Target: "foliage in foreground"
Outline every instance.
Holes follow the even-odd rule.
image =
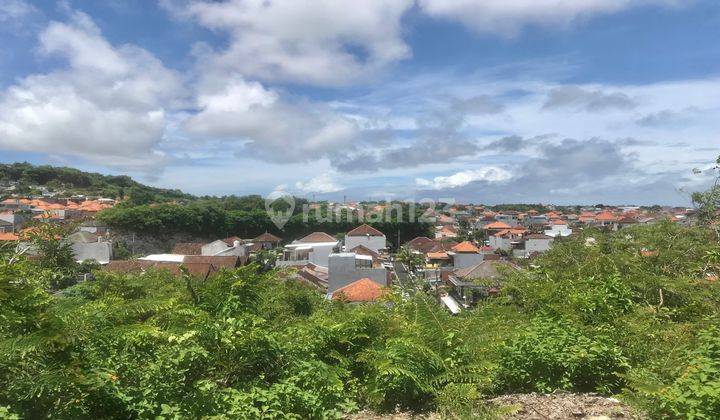
[[[653,418],[717,418],[720,412],[719,286],[711,277],[720,271],[719,246],[712,232],[699,228],[682,228],[670,223],[622,230],[616,233],[585,232],[580,238],[563,241],[535,263],[537,268],[511,275],[501,297],[483,303],[476,311],[451,317],[429,296],[419,292],[404,300],[399,292],[383,304],[355,306],[326,301],[313,290],[285,280],[276,272],[258,274],[255,266],[228,271],[202,284],[159,272],[123,276],[98,273],[97,280],[70,287],[55,295],[46,291],[54,270],[22,260],[9,263],[7,254],[0,263],[0,414],[37,418],[50,414],[55,418],[335,418],[358,408],[436,410],[447,417],[466,418],[490,417],[494,413],[482,402],[487,396],[509,392],[568,390],[620,395],[647,410]],[[596,246],[584,246],[587,236],[596,238]]]

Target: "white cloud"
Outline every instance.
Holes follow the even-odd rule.
[[[309,102],[293,103],[283,100],[277,92],[266,88],[257,82],[250,82],[239,76],[235,76],[222,83],[203,86],[198,94],[197,103],[200,111],[186,120],[185,127],[189,132],[197,136],[218,137],[244,141],[243,155],[275,162],[289,162],[312,161],[347,148],[357,136],[359,131],[356,122],[352,119],[336,113],[323,105]]]
[[[507,180],[511,178],[511,174],[504,169],[497,167],[485,167],[485,168],[474,170],[466,170],[447,176],[441,176],[435,177],[431,180],[420,178],[416,178],[415,182],[418,187],[440,190],[444,189],[461,187],[476,181],[498,182]]]
[[[455,20],[459,21],[473,30],[511,36],[516,34],[523,26],[530,24],[567,26],[579,20],[588,18],[594,15],[610,14],[634,7],[646,5],[676,5],[681,3],[677,0],[456,0],[452,1],[442,0],[418,0],[420,6],[424,12],[433,17]]]
[[[26,17],[36,12],[36,8],[25,1],[21,0],[3,0],[0,4],[0,22],[4,23],[9,22]]]
[[[182,88],[178,75],[167,69],[147,51],[131,45],[116,47],[108,43],[88,16],[75,12],[70,23],[51,22],[40,35],[40,52],[59,57],[67,62],[67,67],[49,73],[29,75],[0,93],[0,148],[15,150],[76,155],[100,162],[108,166],[125,166],[138,167],[161,161],[166,157],[157,147],[162,140],[165,127],[166,107],[173,102]]]
[[[413,0],[365,0],[356,4],[333,0],[290,1],[234,0],[223,2],[188,0],[165,0],[161,3],[178,17],[195,19],[205,27],[227,33],[229,37],[228,49],[204,56],[204,64],[229,73],[238,72],[247,77],[268,81],[278,80],[323,85],[330,85],[355,81],[396,61],[409,57],[410,50],[401,37],[401,17],[413,4]]]
[[[305,182],[299,181],[295,183],[296,188],[305,193],[322,193],[320,194],[337,192],[345,189],[336,183],[330,173],[324,173],[313,178]]]

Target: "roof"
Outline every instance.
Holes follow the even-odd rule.
[[[485,226],[484,228],[487,229],[510,229],[513,228],[509,225],[503,222],[496,221]]]
[[[368,278],[363,278],[336,290],[332,294],[332,300],[341,300],[351,302],[370,302],[375,301],[382,297],[386,292],[383,286]]]
[[[138,259],[146,261],[167,262],[175,262],[179,263],[183,262],[185,256],[176,254],[152,254]]]
[[[552,237],[547,235],[541,234],[531,234],[526,236],[525,235],[525,239],[553,239]]]
[[[361,244],[356,246],[348,251],[353,252],[360,255],[366,255],[370,256],[374,258],[379,258],[380,254],[372,250]]]
[[[418,247],[422,247],[434,242],[432,239],[422,236],[424,237],[417,237],[411,240],[405,244],[407,246],[414,249],[418,249]]]
[[[465,241],[458,244],[451,248],[451,250],[457,253],[479,253],[480,251],[474,244],[469,241]]]
[[[497,279],[502,277],[503,275],[498,268],[505,267],[512,270],[519,270],[520,268],[516,265],[507,261],[496,261],[492,260],[490,261],[484,261],[476,265],[456,270],[454,273],[455,277],[468,280],[481,279]]]
[[[324,232],[314,232],[296,241],[302,243],[318,243],[337,242],[337,239],[328,234]]]
[[[196,264],[200,263],[211,264],[219,268],[223,267],[226,268],[233,268],[237,266],[239,261],[238,256],[207,256],[191,255],[187,255],[182,259],[183,264]]]
[[[386,237],[383,233],[375,228],[367,224],[362,225],[357,227],[358,228],[353,229],[346,234],[346,236],[365,236]]]
[[[297,273],[298,279],[315,287],[325,292],[327,290],[328,282],[328,269],[324,267],[309,263],[299,269]]]
[[[241,245],[243,242],[244,241],[240,238],[236,236],[232,236],[221,240],[224,242],[230,247],[232,247],[234,246],[236,241],[240,243]]]
[[[171,252],[172,254],[187,255],[201,255],[201,250],[205,243],[185,242],[176,243]]]
[[[15,241],[19,239],[19,236],[13,233],[0,233],[0,241]]]
[[[448,259],[450,258],[448,254],[445,252],[440,252],[428,252],[427,254],[427,258],[432,259]]]
[[[266,232],[262,234],[251,240],[254,242],[269,242],[276,243],[281,242],[281,238],[267,232]]]
[[[603,211],[595,216],[595,220],[598,221],[615,221],[618,219],[615,215],[608,211]]]
[[[553,221],[552,219],[552,224],[555,225],[567,225],[567,222],[563,220],[559,219],[554,219]]]

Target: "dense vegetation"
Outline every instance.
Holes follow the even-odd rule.
[[[140,275],[97,274],[97,279],[66,288],[60,294],[47,292],[55,269],[16,257],[7,249],[0,261],[0,408],[0,413],[36,418],[51,414],[55,418],[170,418],[214,416],[237,418],[331,418],[358,408],[432,410],[459,417],[492,416],[482,397],[508,392],[571,390],[616,394],[647,410],[652,417],[716,418],[720,413],[720,286],[712,276],[720,272],[720,248],[716,234],[707,228],[687,228],[664,222],[656,226],[629,228],[616,233],[586,232],[580,237],[560,243],[525,272],[511,274],[502,295],[456,317],[449,316],[429,293],[409,290],[391,295],[388,304],[355,306],[323,300],[319,294],[272,271],[260,275],[254,265],[225,273],[203,283],[157,271]],[[586,246],[585,238],[593,236],[597,244]]]
[[[133,196],[142,201],[152,200],[157,201],[192,198],[178,190],[161,189],[147,186],[133,180],[128,176],[115,176],[81,171],[77,169],[66,167],[55,167],[47,165],[36,166],[28,163],[14,163],[12,164],[0,164],[0,182],[8,183],[13,182],[17,183],[14,193],[21,194],[30,194],[37,193],[37,187],[45,187],[52,191],[62,191],[67,195],[80,194],[113,198],[121,198]]]
[[[303,214],[303,205],[308,202],[297,198],[293,213],[281,231],[272,221],[265,208],[265,201],[260,196],[204,198],[181,205],[170,203],[143,205],[120,205],[99,214],[98,219],[117,230],[155,234],[167,234],[184,233],[206,238],[223,237],[234,235],[244,238],[251,238],[268,231],[286,239],[296,239],[315,231],[322,231],[332,235],[344,233],[359,225],[358,217],[349,215],[344,209],[340,215],[329,213],[327,205]],[[398,239],[403,243],[418,236],[429,236],[432,232],[430,224],[417,222],[423,211],[418,210],[413,214],[414,222],[410,223],[410,210],[406,204],[403,213],[399,215],[395,211],[388,215],[382,214],[370,220],[372,225],[383,232],[388,238],[390,244],[396,247]]]

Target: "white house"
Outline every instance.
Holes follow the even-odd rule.
[[[364,224],[348,232],[345,237],[345,249],[350,250],[360,245],[362,245],[375,252],[379,252],[387,247],[386,236],[380,231],[366,224]]]
[[[545,235],[552,237],[564,237],[568,236],[572,234],[572,229],[569,228],[567,222],[559,219],[555,219],[548,224],[548,228],[544,232]]]
[[[324,267],[328,267],[328,256],[339,248],[339,241],[326,233],[322,232],[314,232],[301,239],[293,241],[292,243],[284,246],[283,255],[276,262],[276,266],[280,267],[287,266],[300,266],[310,263]]]
[[[235,238],[230,238],[223,240],[217,240],[204,245],[201,248],[201,256],[235,256],[242,257],[247,256],[248,252],[247,249],[251,244],[246,244]]]
[[[372,256],[358,254],[356,253],[343,252],[330,254],[328,258],[328,287],[327,292],[330,293],[360,279],[367,278],[372,280],[382,286],[388,286],[387,275],[387,270],[380,264],[374,263]]]
[[[447,253],[453,260],[453,267],[457,269],[472,266],[480,263],[483,261],[484,257],[480,250],[475,245],[468,241],[465,241],[456,245]]]

